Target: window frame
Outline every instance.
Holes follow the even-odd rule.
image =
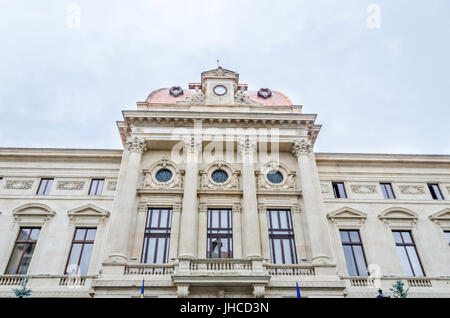
[[[336,182],[332,181],[332,187],[335,199],[347,199],[348,197],[345,185],[345,182]],[[340,193],[339,186],[341,184],[342,184],[343,194],[343,196],[341,196],[341,191]]]
[[[444,235],[446,239],[449,246],[450,248],[450,230],[444,230],[443,233],[444,231]]]
[[[141,256],[141,263],[148,264],[166,264],[168,261],[170,250],[170,242],[173,212],[173,207],[148,207],[144,232],[142,249]],[[160,238],[164,239],[164,246],[163,263],[156,263],[158,253],[159,243],[159,239],[156,243],[155,248],[153,252],[153,259],[150,263],[148,260],[150,247],[148,243],[146,245],[146,240],[150,241],[150,238]],[[160,227],[161,221],[161,212],[158,212],[158,227],[151,227],[153,215],[153,211],[160,211],[162,210],[167,210],[167,227]],[[151,231],[158,231],[156,233]]]
[[[296,248],[294,231],[292,215],[291,209],[281,209],[272,208],[268,209],[267,208],[269,246],[270,250],[270,255],[272,264],[277,264],[293,265],[298,264],[298,258]],[[283,229],[279,227],[278,229],[273,227],[271,214],[277,211],[278,224],[281,225],[281,217],[279,212],[285,212],[287,216],[287,228]],[[286,263],[286,259],[283,246],[283,239],[289,239],[289,248],[291,255],[292,263]],[[281,240],[281,254],[282,262],[278,264],[277,260],[275,250],[275,243],[274,243],[276,239]],[[279,233],[275,234],[274,232],[284,232],[284,234]]]
[[[433,200],[437,200],[440,201],[444,200],[444,197],[438,183],[427,183],[427,185]]]
[[[53,184],[54,178],[40,178],[40,180],[36,193],[36,195],[40,195],[44,196],[49,195]],[[42,191],[40,191],[44,181],[45,182],[46,182],[42,193],[39,193]]]
[[[397,254],[403,267],[403,263],[400,256],[398,251],[398,247],[401,246],[404,248],[408,261],[409,266],[411,271],[413,275],[412,277],[426,277],[426,274],[419,254],[417,248],[413,235],[411,230],[397,229],[391,231],[393,236]],[[411,259],[408,252],[407,246],[411,246],[413,247],[417,257],[421,271],[422,271],[422,276],[420,276],[416,275],[414,268],[412,265]],[[408,232],[412,243],[406,243],[403,237],[403,232]],[[399,233],[402,240],[402,243],[398,243],[395,239],[394,232],[395,232]]]
[[[100,196],[102,195],[104,186],[105,180],[104,178],[95,178],[91,179],[90,185],[88,193],[89,196]],[[94,194],[91,194],[92,189],[94,182],[97,182],[95,192]],[[100,191],[100,193],[98,193],[100,181],[102,181],[101,183],[102,185]]]
[[[368,271],[367,259],[366,257],[364,248],[359,229],[339,229],[339,236],[343,250],[344,255],[344,259],[347,266],[347,273],[350,275],[348,266],[346,256],[345,258],[345,253],[344,246],[350,246],[351,248],[352,253],[353,261],[357,274],[356,276],[360,277],[364,277],[368,276],[369,270]],[[361,247],[363,259],[367,275],[361,275],[360,273],[360,269],[359,269],[354,250],[353,246],[359,246]],[[358,235],[359,242],[353,242],[351,237],[350,232],[356,232]],[[341,231],[342,232],[346,232],[348,236],[350,242],[346,242],[342,241]]]
[[[395,200],[396,198],[396,196],[391,182],[380,182],[380,186],[382,194],[383,194],[383,198],[386,200]],[[389,191],[387,191],[387,187],[388,185],[390,189],[390,193],[392,193],[392,197],[389,197]]]
[[[97,235],[98,229],[95,227],[76,227],[73,236],[71,243],[71,247],[68,256],[64,272],[65,275],[72,275],[67,272],[67,271],[72,253],[74,244],[82,244],[82,245],[78,259],[77,266],[77,271],[74,275],[87,275],[89,272],[89,268],[92,257],[92,253],[94,250],[95,239]],[[89,263],[86,274],[80,274],[79,272],[80,268],[80,264],[83,254],[84,248],[86,244],[92,244],[92,249],[91,254],[89,258]],[[83,240],[75,240],[76,236],[78,230],[86,230]],[[94,230],[92,229],[96,230],[95,236],[93,240],[86,240],[88,230]]]
[[[23,227],[19,227],[19,230],[15,240],[14,243],[7,265],[5,269],[5,275],[21,275],[23,274],[18,274],[19,269],[21,268],[24,255],[27,248],[29,244],[35,244],[32,255],[33,258],[33,256],[42,230],[41,227],[33,226],[21,226]],[[14,254],[14,252],[18,243],[21,244],[25,244],[24,248],[21,255],[20,260],[17,267],[14,271],[14,273],[8,273],[8,270]],[[20,236],[22,230],[26,230],[24,229],[29,229],[30,231],[27,236],[27,240],[22,240],[20,241],[18,240]],[[38,238],[35,240],[29,240],[33,230],[35,230],[35,229],[39,230]],[[29,266],[25,275],[28,273],[29,267],[31,266]],[[30,261],[30,265],[31,265],[31,259]]]
[[[234,257],[233,250],[234,252],[233,235],[233,215],[232,208],[209,208],[207,211],[207,222],[206,255],[207,259],[231,259]],[[212,255],[213,250],[212,245],[213,239],[217,239],[220,243],[223,239],[227,240],[228,251],[227,252],[228,257],[222,257],[222,244],[219,245],[218,252],[218,257],[213,258]],[[212,223],[213,213],[218,211],[218,227],[212,227]],[[226,218],[228,226],[224,227],[222,225],[222,213],[226,212],[228,214]]]

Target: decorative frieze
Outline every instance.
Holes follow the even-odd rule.
[[[417,195],[420,194],[425,194],[425,191],[424,186],[418,185],[399,185],[398,188],[399,186],[400,193],[405,194]]]
[[[373,194],[377,192],[376,187],[375,185],[351,185],[352,192],[358,194]]]
[[[16,190],[27,190],[32,188],[34,181],[35,180],[7,180],[5,184],[5,188],[7,189]]]
[[[308,139],[302,139],[300,140],[295,140],[292,145],[291,152],[294,156],[298,157],[299,155],[304,154],[311,153],[312,151],[312,144],[310,140]]]
[[[74,190],[80,190],[84,189],[85,183],[85,181],[58,181],[57,184],[57,190],[65,190],[69,191]]]

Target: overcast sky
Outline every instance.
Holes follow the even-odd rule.
[[[322,152],[417,153],[450,154],[450,0],[394,0],[372,1],[358,0],[300,1],[190,0],[126,1],[0,0],[0,147],[122,148],[115,121],[122,119],[121,109],[136,109],[136,101],[142,101],[155,89],[199,81],[201,72],[215,67],[219,58],[223,67],[240,73],[240,83],[247,83],[252,91],[266,87],[283,92],[296,104],[303,105],[303,112],[318,114],[317,123],[323,125],[314,150]],[[77,8],[81,11],[78,25]]]

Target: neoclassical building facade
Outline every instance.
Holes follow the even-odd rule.
[[[303,297],[375,297],[380,286],[386,293],[395,281],[402,280],[409,289],[410,297],[450,297],[450,155],[403,155],[314,153],[314,145],[321,127],[316,122],[316,115],[303,113],[302,106],[294,105],[282,93],[266,88],[253,91],[240,82],[238,73],[219,68],[201,73],[200,83],[191,83],[184,89],[178,86],[153,91],[144,102],[137,102],[137,110],[123,110],[123,120],[117,123],[124,150],[43,149],[0,148],[0,296],[7,297],[29,277],[27,285],[39,297],[139,297],[143,280],[145,287],[145,297],[296,297],[297,282]]]

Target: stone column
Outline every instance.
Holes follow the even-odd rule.
[[[201,138],[189,137],[184,140],[184,152],[186,156],[185,174],[184,191],[182,205],[182,211],[180,221],[179,252],[179,258],[193,258],[197,257],[198,233],[198,200],[197,196],[198,180],[198,158],[202,147]]]
[[[261,238],[262,256],[266,260],[270,261],[271,257],[270,252],[269,237],[268,228],[267,209],[265,204],[260,203],[258,206],[259,218]]]
[[[177,203],[173,205],[172,212],[172,217],[171,228],[170,241],[169,256],[169,260],[173,260],[177,258],[178,244],[180,225],[181,204]]]
[[[257,206],[256,184],[254,166],[254,157],[256,150],[256,139],[252,139],[247,137],[239,140],[239,151],[242,157],[242,175],[243,197],[242,203],[243,213],[242,219],[243,223],[243,254],[244,258],[261,258],[261,247],[260,230]]]
[[[234,204],[232,208],[232,228],[233,234],[232,232],[233,238],[233,258],[239,259],[242,258],[242,240],[241,235],[242,237],[241,216],[241,205],[239,204]]]
[[[208,209],[206,204],[200,204],[198,209],[199,213],[198,220],[199,220],[198,241],[198,258],[206,258],[207,232],[207,211]]]
[[[322,197],[316,162],[312,150],[312,146],[309,140],[302,139],[300,140],[295,140],[292,147],[292,152],[298,159],[298,171],[301,181],[303,204],[306,222],[309,231],[311,247],[312,263],[328,263],[332,260],[330,235],[326,221],[324,205]]]
[[[106,254],[110,261],[124,262],[128,260],[130,255],[129,247],[129,243],[132,236],[131,226],[136,212],[135,204],[137,192],[138,180],[142,154],[147,150],[146,142],[142,139],[136,137],[128,139],[124,146],[124,151],[114,200],[111,215],[111,220],[106,248]]]

